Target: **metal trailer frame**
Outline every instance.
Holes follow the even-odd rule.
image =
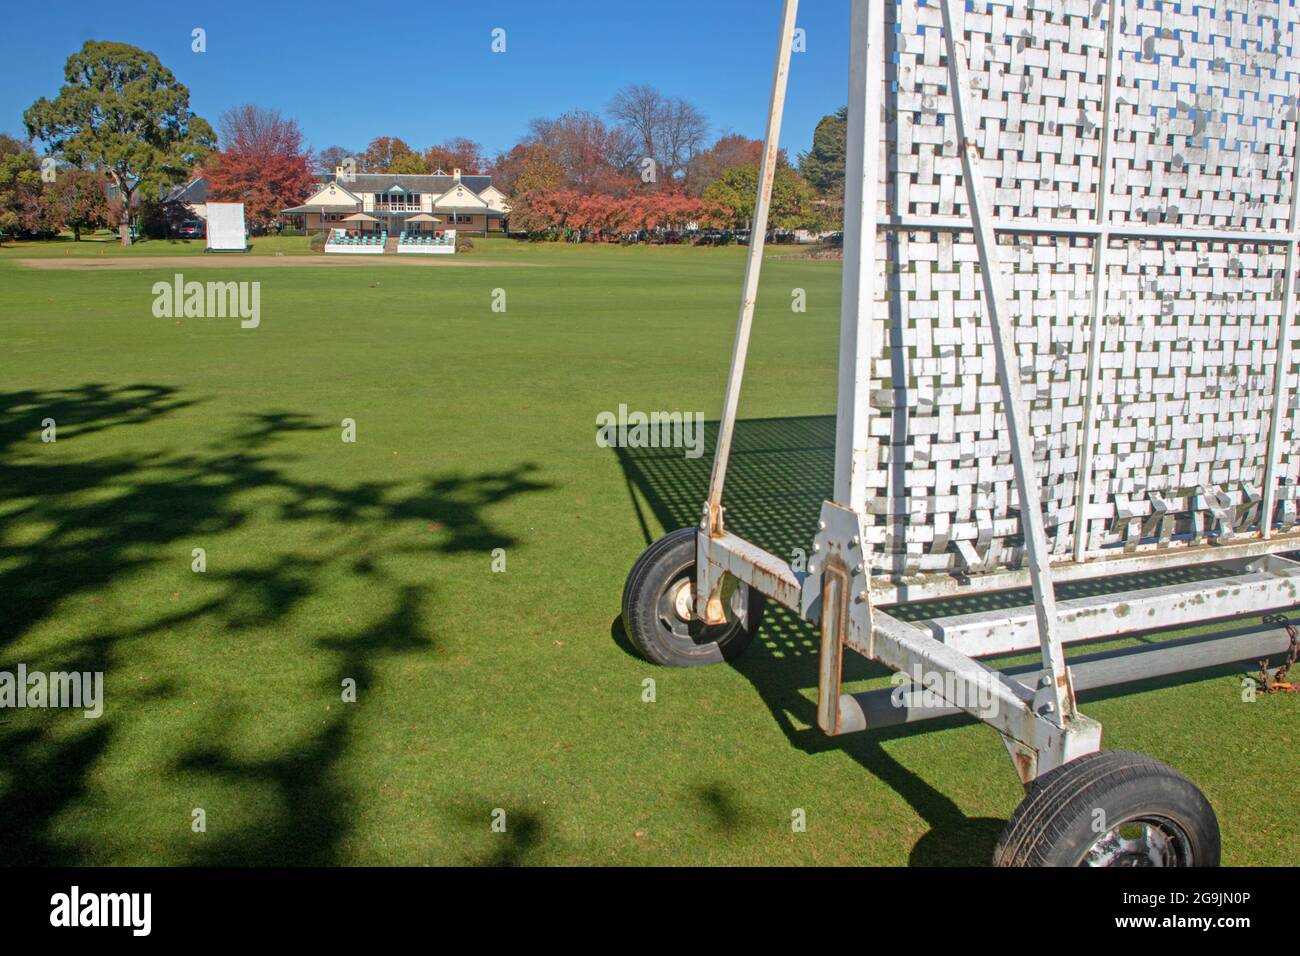
[[[1118,108],[1140,109],[1142,89],[1156,89],[1147,107],[1164,107],[1163,72],[1143,88],[1143,70],[1159,70],[1160,45],[1177,40],[1163,67],[1178,67],[1183,44],[1176,30],[1159,29],[1125,37],[1125,20],[1152,13],[1133,0],[852,0],[839,379],[833,500],[824,502],[806,572],[725,530],[723,493],[757,294],[798,0],[785,0],[741,305],[707,501],[696,541],[695,614],[707,624],[720,625],[741,581],[821,627],[818,725],[831,736],[965,710],[1001,733],[1023,783],[1101,747],[1101,725],[1078,711],[1079,689],[1277,654],[1289,643],[1279,630],[1162,643],[1143,653],[1126,651],[1067,666],[1064,644],[1295,604],[1300,564],[1280,555],[1300,548],[1295,505],[1296,475],[1289,391],[1297,384],[1291,347],[1297,226],[1296,126],[1297,78],[1294,61],[1250,59],[1243,70],[1265,78],[1255,101],[1272,110],[1282,145],[1259,160],[1287,208],[1270,211],[1234,199],[1225,215],[1112,216],[1115,186]],[[1258,343],[1273,363],[1267,392],[1249,394],[1247,410],[1268,422],[1262,482],[1226,491],[1207,484],[1183,499],[1123,494],[1101,473],[1098,445],[1108,407],[1124,399],[1108,389],[1102,349],[1113,306],[1107,285],[1121,275],[1107,257],[1127,248],[1148,249],[1255,250],[1261,267],[1281,253],[1285,263],[1268,271],[1273,296],[1240,296],[1255,313],[1275,312],[1274,341]],[[980,307],[967,321],[986,324],[994,361],[1016,503],[1005,506],[1013,529],[947,541],[939,529],[924,552],[889,537],[897,488],[881,494],[867,482],[889,452],[894,481],[908,470],[906,440],[879,430],[884,337],[905,335],[898,288],[888,297],[886,260],[914,236],[972,237],[978,256]],[[998,78],[990,62],[998,15],[1042,13],[1050,8],[1065,18],[1105,18],[1099,115],[1079,122],[1099,130],[1092,206],[1071,217],[994,214],[1008,200],[997,194],[983,154],[1006,114],[991,90]],[[1017,249],[999,238],[1048,237],[1092,249],[1084,316],[1086,349],[1075,350],[1070,379],[1076,391],[1077,473],[1055,505],[1057,527],[1070,504],[1078,517],[1072,534],[1046,540],[1041,492],[1060,476],[1038,473],[1034,431],[1007,283],[1018,278],[1005,259]],[[881,137],[902,136],[905,92],[942,117],[951,137],[934,151],[960,160],[966,215],[915,214],[897,207],[880,216],[886,157]],[[845,647],[941,691],[947,703],[896,707],[875,694],[844,695],[840,675]],[[907,622],[888,612],[893,603],[1013,588],[1032,588],[1033,606]],[[1053,584],[1204,564],[1202,579],[1058,602]],[[1002,674],[976,658],[1040,648],[1041,666]],[[897,24],[887,33],[886,6],[897,19],[930,18],[919,39]],[[889,389],[893,402],[925,403],[906,378]],[[1227,0],[1225,18],[1249,29],[1245,0]],[[1293,6],[1283,5],[1272,42],[1295,28]],[[1104,535],[1089,534],[1089,508],[1112,526]],[[910,62],[927,76],[906,77],[905,54],[924,49]],[[934,46],[935,6],[941,16],[942,48]],[[1243,415],[1238,402],[1216,407],[1216,414]],[[937,74],[936,51],[946,60],[946,77]]]

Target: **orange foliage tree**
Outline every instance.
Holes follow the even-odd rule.
[[[304,147],[301,131],[296,121],[282,117],[280,113],[247,104],[228,111],[220,120],[220,152],[210,159],[202,172],[209,182],[209,199],[219,202],[242,202],[245,207],[245,220],[253,228],[264,228],[278,221],[281,209],[298,204],[309,195],[314,184],[311,168],[311,152]]]

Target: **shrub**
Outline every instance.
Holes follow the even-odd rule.
[[[474,246],[473,240],[467,236],[457,236],[456,245],[457,252],[465,252],[473,250]]]
[[[309,248],[314,252],[323,252],[323,248],[328,234],[325,232],[318,232],[311,235],[309,242]]]
[[[280,230],[279,235],[285,237],[300,237],[303,233],[293,226],[287,225]]]

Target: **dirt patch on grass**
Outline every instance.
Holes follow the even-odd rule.
[[[767,258],[774,260],[799,261],[838,261],[843,259],[842,247],[818,246],[809,249],[786,253],[778,252],[771,253]]]
[[[21,265],[32,269],[91,271],[116,270],[222,268],[233,269],[246,268],[396,266],[439,267],[446,268],[465,267],[545,268],[543,264],[453,256],[386,255],[382,256],[299,256],[188,255],[184,256],[127,256],[108,258],[25,258],[17,260]]]

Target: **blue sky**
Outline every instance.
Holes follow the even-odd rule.
[[[579,108],[602,112],[614,92],[630,82],[649,83],[694,102],[709,118],[713,133],[734,132],[760,137],[765,119],[780,10],[780,0],[472,0],[468,2],[253,2],[238,0],[204,3],[61,0],[49,6],[23,4],[29,15],[7,17],[0,43],[6,78],[0,86],[0,131],[24,137],[21,114],[37,97],[57,94],[66,58],[88,38],[118,40],[151,50],[190,88],[192,109],[214,123],[224,109],[246,101],[277,109],[299,121],[310,146],[360,149],[376,135],[397,135],[418,149],[463,134],[482,143],[489,158],[518,141],[530,119]],[[794,57],[782,143],[793,155],[809,146],[816,121],[846,102],[848,0],[804,0],[798,20],[806,33],[807,51]],[[206,29],[207,53],[191,52],[191,30]],[[506,53],[490,51],[492,29],[506,29]]]

